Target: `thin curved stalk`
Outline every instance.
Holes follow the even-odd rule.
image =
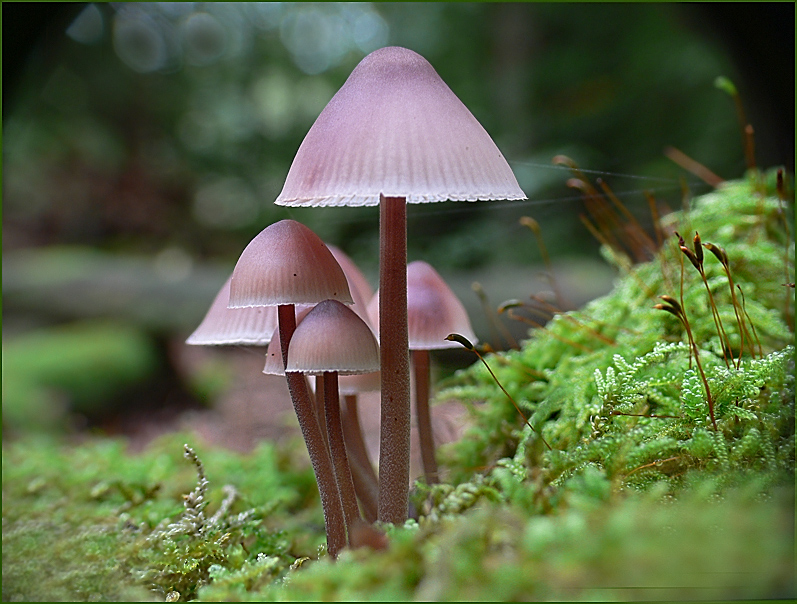
[[[357,396],[351,394],[344,396],[342,410],[342,427],[347,451],[350,455],[350,464],[356,493],[361,504],[363,514],[368,522],[374,523],[377,519],[378,501],[378,478],[369,457],[363,436],[361,423],[359,418]]]
[[[360,518],[354,485],[347,455],[341,421],[338,385],[338,372],[324,372],[323,376],[324,386],[324,405],[330,451],[334,468],[335,477],[339,490],[347,531],[350,538],[352,528]]]
[[[430,373],[430,359],[428,350],[411,350],[413,371],[415,377],[416,403],[416,414],[423,470],[427,484],[439,483],[438,470],[435,457],[435,451],[429,403]]]

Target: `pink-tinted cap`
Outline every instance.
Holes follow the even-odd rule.
[[[458,343],[446,340],[446,336],[452,333],[458,333],[474,343],[477,341],[466,311],[461,302],[433,267],[422,261],[415,261],[407,264],[408,332],[410,349],[427,350],[461,347]],[[378,290],[368,305],[368,315],[377,332],[379,323],[379,294]]]
[[[371,53],[360,62],[314,123],[298,150],[276,204],[293,206],[377,206],[381,194],[387,197],[404,197],[408,203],[510,199],[526,199],[509,165],[487,132],[423,57],[407,48],[385,47]]]
[[[228,308],[231,277],[229,277],[221,288],[201,323],[185,342],[190,345],[239,345],[264,346],[268,344],[273,332],[277,325],[277,308],[273,307]]]
[[[230,308],[292,304],[314,304],[326,299],[335,299],[348,304],[353,302],[344,273],[322,240],[306,226],[293,220],[282,220],[267,227],[252,240],[240,256],[232,275],[229,304]]]
[[[281,340],[279,334],[279,329],[277,326],[272,332],[266,353],[266,360],[262,373],[270,375],[274,375],[285,376],[281,347]],[[307,306],[295,309],[297,326],[299,325],[312,308],[311,306]]]
[[[326,300],[316,305],[303,319],[292,336],[288,352],[288,362],[286,371],[295,371],[315,375],[334,371],[340,374],[350,374],[369,373],[379,370],[380,357],[379,348],[371,328],[354,312],[336,300]]]
[[[351,258],[340,249],[335,246],[327,244],[328,248],[342,269],[347,279],[350,292],[354,301],[350,308],[364,320],[368,322],[367,314],[366,310],[367,304],[373,295],[374,291],[367,279]]]

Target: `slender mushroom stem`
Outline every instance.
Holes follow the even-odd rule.
[[[329,447],[329,440],[324,407],[324,379],[323,375],[315,376],[315,381],[314,406],[320,429],[327,447]]]
[[[409,351],[407,313],[406,244],[407,227],[406,218],[406,197],[380,197],[380,272],[379,291],[381,386],[381,407],[378,520],[387,523],[402,524],[408,519],[409,501],[409,473],[411,416],[410,407]]]
[[[430,363],[429,350],[411,350],[416,396],[416,414],[422,462],[425,478],[428,484],[434,484],[438,482],[438,470],[435,457],[435,452],[429,403]]]
[[[341,421],[337,371],[328,371],[323,373],[324,391],[324,404],[329,444],[336,479],[340,493],[348,533],[350,538],[352,528],[360,517],[352,476],[348,461]]]
[[[344,395],[344,404],[342,408],[342,425],[347,452],[350,453],[351,469],[356,493],[361,503],[363,514],[369,522],[377,521],[378,499],[378,478],[369,457],[362,433],[362,429],[358,411],[357,394]]]
[[[346,544],[345,522],[340,494],[336,483],[331,459],[317,420],[304,374],[296,372],[286,372],[286,377],[295,412],[303,435],[314,471],[321,499],[327,536],[327,549],[334,559]],[[296,326],[294,305],[278,305],[278,315],[283,366],[287,367],[287,356],[288,346]]]

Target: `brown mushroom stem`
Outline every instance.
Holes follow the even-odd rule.
[[[287,383],[295,411],[314,471],[321,499],[327,536],[327,549],[332,557],[336,558],[341,549],[346,546],[346,534],[344,517],[340,494],[336,482],[332,462],[316,417],[304,374],[293,372],[286,372]],[[287,366],[287,355],[288,345],[296,327],[295,306],[291,305],[278,305],[278,313],[281,347],[284,366]]]
[[[380,265],[379,288],[381,387],[381,406],[378,519],[385,523],[402,524],[408,519],[410,440],[411,415],[410,408],[409,351],[407,313],[406,245],[406,197],[380,197]]]
[[[363,514],[368,521],[372,523],[377,520],[378,500],[378,479],[376,473],[369,457],[363,436],[361,423],[359,418],[357,394],[344,395],[344,403],[342,409],[342,424],[346,448],[350,455],[352,477],[354,481],[355,491],[361,503]]]
[[[320,429],[327,447],[329,447],[329,443],[328,432],[326,422],[326,417],[324,407],[324,378],[322,374],[315,377],[315,391],[314,395],[315,410]]]
[[[415,381],[416,400],[416,414],[423,470],[427,484],[434,484],[438,482],[438,470],[435,457],[435,451],[429,403],[430,361],[429,350],[411,350],[412,362]]]
[[[324,391],[324,404],[329,444],[336,479],[338,486],[348,533],[351,535],[352,528],[360,518],[359,510],[351,471],[348,460],[341,421],[337,371],[328,371],[323,373]]]

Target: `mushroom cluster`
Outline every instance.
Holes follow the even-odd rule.
[[[404,47],[387,47],[372,52],[359,63],[310,128],[298,150],[276,204],[290,206],[380,206],[380,295],[381,407],[379,474],[379,521],[402,524],[408,517],[410,426],[410,372],[406,298],[407,235],[406,204],[453,200],[466,201],[526,198],[506,160],[482,126],[422,56]]]
[[[429,482],[438,480],[428,403],[429,383],[429,350],[449,346],[446,335],[457,331],[476,341],[463,307],[433,268],[424,262],[407,263],[406,204],[458,200],[526,199],[501,152],[481,125],[423,57],[406,48],[388,47],[370,53],[359,63],[313,124],[298,150],[276,204],[290,206],[380,205],[380,250],[379,291],[372,296],[367,281],[342,252],[325,245],[309,228],[289,219],[268,226],[247,246],[200,328],[188,339],[192,344],[247,343],[270,344],[264,372],[284,373],[317,480],[326,524],[328,551],[335,557],[360,519],[357,498],[368,521],[402,524],[408,517],[410,439],[410,352],[412,348],[424,472]],[[357,419],[356,394],[369,389],[381,390],[379,467],[377,476],[368,458]],[[315,396],[311,396],[306,375],[317,376]],[[308,306],[297,327],[296,305]],[[222,335],[204,335],[207,322]],[[339,394],[344,394],[345,407],[340,408]]]

